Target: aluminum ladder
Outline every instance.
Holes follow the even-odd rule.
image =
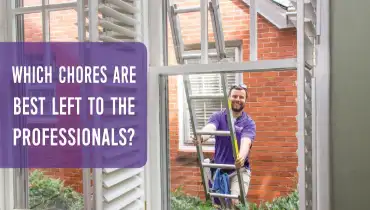
[[[238,155],[239,151],[237,142],[231,108],[231,102],[228,98],[227,82],[225,73],[220,73],[223,92],[221,95],[198,96],[192,95],[189,75],[183,75],[183,80],[185,92],[187,100],[188,108],[190,115],[191,124],[194,135],[199,141],[200,135],[225,136],[230,136],[230,140],[233,147],[233,153],[235,160]],[[198,126],[193,108],[193,100],[200,99],[214,99],[216,98],[223,99],[223,104],[226,104],[228,120],[229,131],[204,132],[197,130]],[[211,192],[205,172],[205,168],[237,169],[235,165],[227,164],[214,164],[205,162],[201,144],[196,144],[198,160],[200,161],[200,170],[206,199],[214,201],[216,197],[220,200],[222,207],[227,208],[227,203],[222,200],[226,198],[233,199],[238,199],[242,205],[247,206],[245,191],[241,174],[242,169],[236,170],[235,174],[239,180],[240,195],[223,194]],[[201,6],[188,8],[178,8],[176,4],[172,4],[168,0],[168,13],[170,25],[172,32],[172,37],[175,50],[176,59],[179,64],[185,64],[185,59],[200,58],[202,54],[197,54],[193,55],[185,54],[183,41],[181,37],[181,31],[178,14],[184,13],[197,12],[201,10]],[[222,30],[222,24],[219,4],[219,0],[209,0],[208,4],[215,38],[216,55],[208,53],[208,56],[216,56],[217,60],[221,60],[226,57],[224,36]]]
[[[181,33],[180,21],[179,14],[189,13],[196,12],[200,12],[201,8],[200,6],[184,8],[178,8],[178,4],[172,4],[170,0],[168,0],[168,16],[171,29],[172,33],[173,45],[174,43],[174,49],[177,61],[180,64],[184,64],[186,59],[196,58],[200,58],[202,54],[186,54],[184,51],[184,46]],[[211,56],[217,56],[217,59],[220,60],[226,57],[224,36],[222,32],[222,23],[219,2],[219,0],[208,0],[208,6],[211,18],[213,31],[215,38],[216,54],[208,54]]]
[[[235,130],[232,114],[231,107],[231,102],[228,98],[227,82],[225,73],[221,73],[221,79],[223,94],[219,95],[199,96],[193,96],[191,93],[190,81],[188,75],[184,75],[184,85],[190,116],[191,124],[193,132],[199,142],[201,135],[224,136],[230,136],[230,140],[233,147],[233,155],[235,160],[239,153],[238,144],[236,139]],[[224,104],[226,104],[229,131],[224,131],[206,132],[199,130],[197,130],[198,126],[198,122],[196,120],[195,114],[192,107],[193,100],[200,99],[207,99],[222,98]],[[223,207],[226,207],[226,203],[221,200],[220,198],[238,199],[242,205],[247,206],[246,195],[243,183],[243,178],[241,175],[241,171],[243,168],[236,170],[236,175],[238,179],[240,191],[240,195],[224,194],[215,193],[210,191],[207,178],[205,172],[205,168],[236,169],[236,166],[231,164],[219,164],[209,163],[205,162],[201,144],[196,144],[197,151],[197,155],[200,162],[201,172],[204,190],[206,193],[206,198],[208,199],[218,197]]]

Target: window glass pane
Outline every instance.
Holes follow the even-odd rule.
[[[16,7],[26,7],[41,6],[42,4],[42,0],[16,0]],[[49,2],[46,1],[46,4],[54,4],[67,3],[76,2],[76,0],[48,0]],[[88,0],[84,0],[86,1]]]
[[[76,2],[76,0],[49,0],[49,4],[54,4],[67,3]]]
[[[54,11],[50,12],[50,22],[49,20],[50,28],[50,41],[54,42],[55,41],[62,41],[71,42],[78,41],[78,35],[77,18],[77,14],[76,10],[70,10]]]
[[[42,0],[15,0],[16,2],[16,7],[25,7],[40,6],[42,5]]]
[[[191,95],[210,95],[223,94],[222,87],[221,78],[220,74],[196,74],[194,75],[189,75],[189,77],[191,88]],[[194,100],[194,105],[193,110],[195,114],[198,125],[196,129],[200,129],[205,126],[211,114],[215,112],[220,110],[225,107],[221,99],[208,99],[204,100]],[[186,96],[184,96],[186,122],[185,127],[185,143],[192,143],[190,138],[193,134],[192,124],[191,124],[189,111],[188,109],[188,105],[186,101]],[[235,48],[227,48],[227,58],[218,62],[216,58],[210,58],[209,63],[229,62],[236,62]],[[227,85],[229,87],[237,82],[237,73],[231,73],[227,74],[226,73]],[[200,63],[200,59],[189,59],[185,62],[188,64],[195,64]],[[190,53],[200,53],[200,51],[191,51]],[[213,144],[214,141],[211,140],[206,143]],[[210,52],[214,52],[214,50],[210,50]]]
[[[18,41],[33,42],[39,42],[43,41],[42,17],[42,13],[31,13],[27,14],[21,14],[16,16],[16,22],[17,20],[16,26],[18,30],[16,35]]]

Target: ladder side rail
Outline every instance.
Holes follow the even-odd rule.
[[[209,7],[212,25],[213,27],[213,31],[215,38],[215,45],[219,61],[220,60],[226,57],[226,53],[225,46],[224,35],[222,32],[223,27],[222,24],[222,20],[220,12],[220,9],[219,0],[211,0],[209,3]]]
[[[168,11],[169,21],[171,29],[172,38],[173,42],[174,50],[178,64],[184,64],[184,60],[183,56],[184,50],[183,40],[181,38],[181,29],[179,23],[180,21],[178,16],[176,12],[177,8],[177,6],[175,3],[174,5],[170,5]]]
[[[198,123],[197,122],[195,114],[193,110],[193,101],[190,97],[191,93],[189,77],[189,75],[183,75],[183,80],[186,98],[188,106],[189,113],[193,134],[197,141],[200,142],[200,138],[201,136],[197,134]],[[199,144],[196,144],[197,154],[198,159],[200,162],[200,171],[203,183],[203,186],[205,194],[207,200],[210,200],[209,189],[208,181],[206,178],[203,165],[204,161],[204,155],[203,153],[201,144],[197,143]]]
[[[211,19],[212,27],[214,35],[215,41],[215,46],[217,54],[217,58],[222,60],[223,56],[220,51],[221,51],[220,40],[219,42],[220,38],[221,38],[219,32],[218,34],[218,29],[216,21],[216,13],[214,9],[214,4],[213,6],[212,2],[209,2],[210,15]]]
[[[224,95],[224,101],[226,106],[227,112],[227,117],[228,125],[230,132],[230,138],[232,145],[234,158],[236,159],[238,157],[239,151],[239,150],[236,137],[234,124],[233,121],[231,107],[231,101],[228,99],[227,94],[228,96],[227,90],[227,86],[226,73],[221,73],[221,79],[222,87]],[[244,183],[243,178],[241,175],[241,171],[242,170],[238,169],[236,171],[239,183],[240,192],[239,199],[240,200],[242,204],[246,206],[247,204],[244,186],[243,183]]]
[[[225,48],[224,37],[222,33],[222,27],[218,0],[212,0],[210,3],[209,0],[200,0],[200,7],[197,7],[178,9],[176,4],[171,5],[170,0],[168,0],[169,5],[168,11],[170,26],[172,30],[172,36],[176,58],[178,63],[181,65],[185,63],[184,45],[181,36],[181,31],[178,14],[200,11],[201,15],[201,52],[199,56],[202,64],[208,64],[210,54],[208,48],[208,10],[211,14],[214,35],[215,37],[216,55],[219,60],[226,57]],[[197,130],[198,126],[193,108],[193,101],[197,97],[192,97],[190,84],[189,75],[183,75],[183,80],[186,98],[188,106],[189,115],[194,136],[199,142],[200,138],[200,134]],[[204,168],[211,165],[206,165],[204,162],[204,156],[201,143],[196,145],[198,159],[200,162],[200,167],[204,190],[207,201],[211,198],[214,199],[209,190],[209,184],[205,174]],[[242,196],[245,199],[243,187],[241,188]],[[240,182],[242,187],[242,178],[238,172]],[[225,204],[220,198],[221,205],[225,208]],[[226,85],[224,85],[224,93],[225,91]],[[233,129],[232,125],[228,127]],[[243,204],[247,203],[242,201]],[[234,155],[235,157],[235,150]]]
[[[215,39],[216,55],[218,58],[220,60],[226,57],[224,36],[222,32],[222,20],[220,12],[219,0],[200,0],[200,6],[196,7],[181,8],[177,8],[177,4],[173,4],[168,0],[169,7],[168,8],[168,13],[174,47],[176,57],[178,64],[184,64],[184,60],[186,55],[184,53],[184,46],[183,41],[181,37],[181,33],[180,22],[178,14],[190,13],[200,11],[201,15],[201,35],[201,53],[195,57],[201,58],[201,63],[206,64],[208,63],[208,56],[213,53],[209,53],[208,46],[208,11],[210,11],[211,20]]]
[[[169,6],[169,10],[168,12],[170,25],[172,33],[173,44],[175,49],[175,53],[177,61],[180,65],[185,63],[183,54],[184,50],[183,40],[181,38],[181,30],[179,22],[180,22],[179,18],[177,14],[182,13],[193,12],[195,8],[189,9],[178,9],[176,4],[171,5],[171,1],[168,1]],[[186,98],[190,117],[191,125],[193,132],[195,138],[199,143],[200,137],[197,133],[198,124],[195,117],[195,113],[193,111],[193,102],[190,97],[191,93],[189,75],[183,75],[183,80]],[[197,144],[196,147],[198,160],[200,161],[200,171],[202,179],[205,196],[207,200],[210,200],[208,180],[206,178],[204,168],[203,169],[204,156],[201,145]],[[200,11],[200,6],[199,9]]]

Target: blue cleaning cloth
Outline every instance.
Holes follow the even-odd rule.
[[[212,189],[214,192],[222,194],[230,194],[230,188],[229,177],[227,173],[221,173],[220,169],[217,169],[215,173],[214,181]]]

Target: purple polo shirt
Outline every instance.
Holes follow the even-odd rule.
[[[215,163],[220,164],[235,164],[235,161],[233,155],[232,142],[231,144],[230,136],[215,136],[215,152],[214,159]],[[239,150],[240,152],[241,140],[242,137],[249,137],[253,143],[255,139],[256,133],[256,127],[255,123],[252,118],[243,111],[241,116],[236,119],[235,124],[235,131]],[[225,109],[211,115],[211,116],[208,122],[213,124],[216,126],[216,130],[222,130],[227,131],[229,130],[227,120],[227,110]],[[250,164],[247,156],[244,166],[248,169],[250,169]]]

